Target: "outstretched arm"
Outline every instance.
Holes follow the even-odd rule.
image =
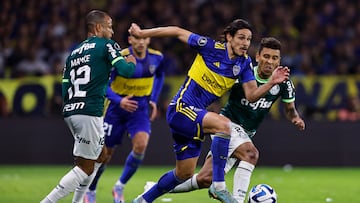
[[[295,103],[293,102],[289,102],[291,103],[285,103],[285,114],[288,120],[292,122],[299,130],[304,130],[305,128],[305,124],[303,120],[299,115],[295,107]]]
[[[190,35],[193,33],[185,29],[175,26],[159,27],[148,29],[141,29],[137,24],[133,23],[132,24],[128,31],[129,31],[130,35],[134,35],[134,36],[142,38],[151,37],[168,37],[172,36],[176,37],[180,40],[185,43],[187,43]]]

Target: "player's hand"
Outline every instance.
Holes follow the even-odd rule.
[[[132,23],[129,29],[128,30],[129,34],[134,36],[136,37],[140,37],[141,28],[135,23]]]
[[[283,67],[284,66],[278,66],[273,72],[271,78],[271,82],[275,84],[278,84],[283,82],[288,79],[289,79],[290,71],[290,70],[287,66]]]
[[[132,100],[130,99],[134,96],[131,95],[127,95],[129,96],[126,96],[121,99],[120,106],[121,108],[129,112],[135,112],[138,107],[138,102],[134,100]]]
[[[154,121],[157,115],[157,106],[155,102],[151,101],[150,100],[149,104],[151,108],[151,110],[150,121]]]
[[[136,64],[136,58],[132,55],[126,55],[128,56],[124,57],[126,62],[128,63],[131,62],[135,64]]]
[[[301,117],[297,117],[292,119],[292,123],[300,130],[305,130],[305,124],[303,120],[304,119],[299,118]]]

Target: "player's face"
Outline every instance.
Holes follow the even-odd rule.
[[[111,39],[114,33],[113,30],[112,25],[112,21],[111,17],[107,16],[106,16],[104,21],[105,22],[101,24],[102,29],[101,33],[103,38]]]
[[[276,49],[273,49],[264,47],[259,54],[259,51],[256,55],[256,60],[258,63],[258,72],[261,77],[265,79],[270,77],[275,68],[280,65],[280,50]]]
[[[246,54],[251,42],[252,36],[252,32],[248,29],[241,29],[237,31],[234,36],[232,36],[229,34],[227,34],[228,48],[228,50],[230,58],[236,57],[237,56],[241,56]]]
[[[136,56],[139,57],[144,57],[145,53],[146,53],[146,49],[147,49],[150,42],[150,38],[141,38],[133,36],[129,36],[128,40],[129,44],[131,44],[133,48],[133,52],[134,51]]]

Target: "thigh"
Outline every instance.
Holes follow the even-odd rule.
[[[98,158],[102,150],[104,142],[103,119],[102,117],[97,117],[85,115],[72,115],[64,119],[66,123],[70,129],[72,133],[74,138],[74,142],[73,155],[76,157],[81,157],[86,159],[95,160]]]
[[[110,103],[110,104],[106,112],[104,119],[103,129],[105,134],[105,143],[106,147],[111,148],[122,143],[122,138],[126,129],[126,122],[128,115],[128,113],[122,110],[121,110],[120,106]]]
[[[128,132],[131,139],[139,132],[144,132],[148,134],[149,136],[151,133],[151,124],[148,112],[148,106],[144,106],[137,109],[137,110],[129,115],[129,118],[126,123],[127,129]]]
[[[252,143],[251,139],[248,133],[244,130],[242,126],[239,125],[232,122],[231,125],[231,137],[229,145],[229,151],[228,156],[230,157],[239,146],[247,142]]]

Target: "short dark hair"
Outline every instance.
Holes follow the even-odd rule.
[[[281,50],[281,42],[277,39],[273,37],[265,37],[263,38],[262,38],[259,46],[258,53],[260,53],[261,52],[263,48],[268,48],[277,50]]]
[[[94,30],[96,24],[100,24],[104,22],[105,17],[109,15],[105,12],[98,10],[92,10],[86,15],[85,20],[85,27],[87,32]]]
[[[253,32],[253,29],[250,23],[245,20],[241,19],[236,19],[233,21],[226,27],[225,28],[223,32],[223,36],[222,36],[224,41],[226,41],[226,34],[231,34],[229,35],[234,36],[237,31],[241,29],[247,29]]]

